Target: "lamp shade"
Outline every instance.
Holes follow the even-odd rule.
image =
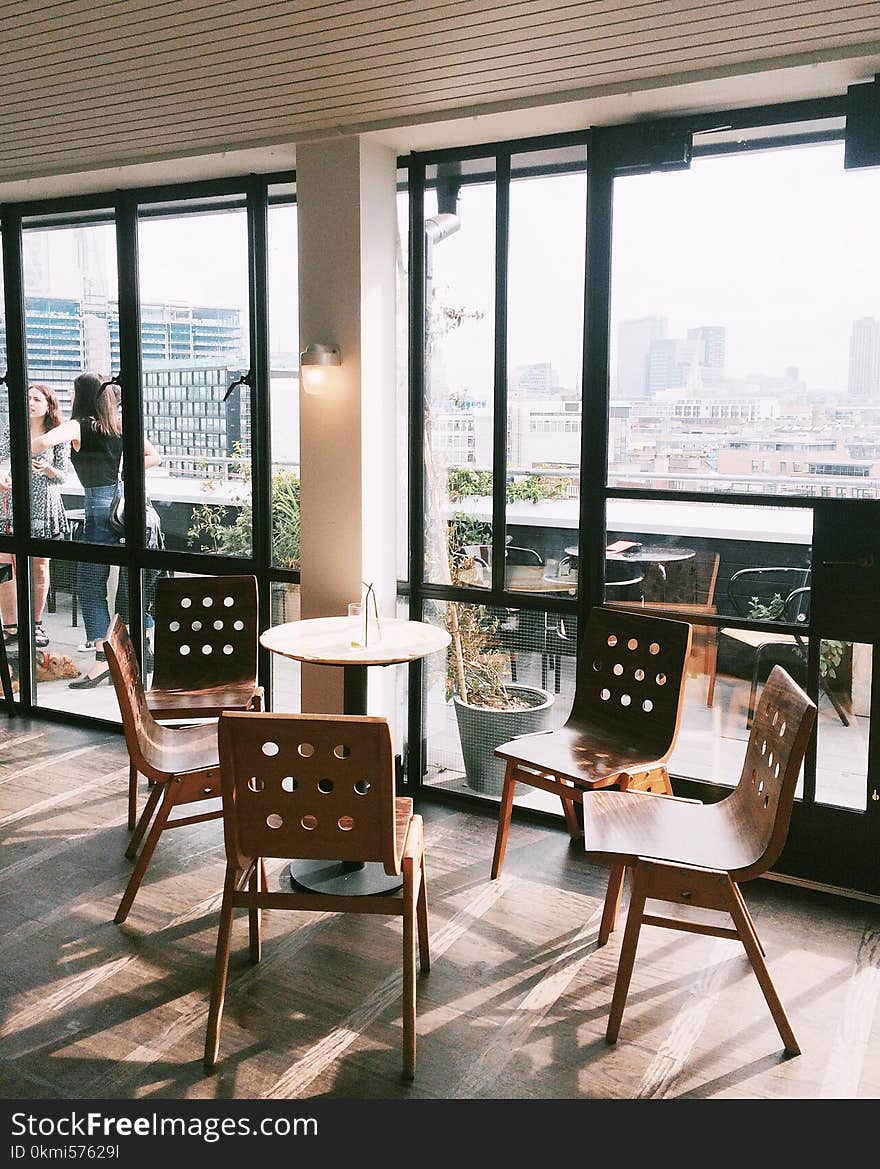
[[[335,346],[313,341],[300,355],[300,377],[304,392],[311,394],[320,394],[325,392],[328,387],[331,368],[341,366],[340,350]]]

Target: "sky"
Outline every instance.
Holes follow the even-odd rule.
[[[842,143],[694,160],[689,171],[619,178],[615,184],[612,275],[612,369],[618,322],[656,314],[669,318],[669,336],[685,337],[687,328],[716,323],[727,327],[727,376],[745,377],[754,372],[776,377],[795,365],[811,388],[842,389],[846,386],[852,320],[865,316],[880,317],[880,169],[844,172]],[[522,181],[512,193],[509,367],[551,359],[569,388],[579,380],[584,236],[585,182],[577,175],[563,179]],[[485,313],[482,321],[468,322],[442,343],[446,378],[472,384],[491,384],[491,341],[494,269],[494,195],[489,186],[462,192],[460,231],[440,243],[435,251],[434,284],[440,300]]]
[[[795,365],[812,389],[846,388],[851,324],[856,318],[880,315],[880,169],[844,172],[842,142],[811,146],[695,160],[689,171],[619,178],[615,184],[611,339],[613,372],[618,322],[650,315],[667,316],[672,338],[704,323],[726,326],[727,376],[744,377],[756,372],[776,378]],[[550,360],[567,389],[580,385],[586,181],[583,175],[517,180],[511,190],[508,368]],[[462,228],[434,248],[433,285],[438,302],[474,315],[438,342],[436,356],[447,384],[483,395],[492,384],[494,288],[494,188],[490,184],[463,188],[459,208]],[[229,213],[141,221],[139,238],[142,299],[239,307],[247,320],[246,220],[243,210]],[[273,352],[296,352],[296,240],[294,208],[270,210],[270,341]],[[52,292],[77,296],[74,231],[50,232]],[[88,229],[102,238],[108,289],[116,288],[111,226]]]

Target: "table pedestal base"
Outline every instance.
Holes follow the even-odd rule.
[[[327,860],[298,860],[290,863],[281,872],[279,882],[284,891],[289,891],[291,886],[299,886],[317,893],[353,896],[364,896],[391,892],[403,886],[403,876],[389,876],[380,862],[343,862]]]

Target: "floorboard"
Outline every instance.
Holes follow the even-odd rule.
[[[489,881],[495,822],[491,812],[424,802],[433,970],[418,982],[418,1067],[413,1084],[400,1080],[400,920],[274,911],[266,914],[263,962],[253,967],[248,960],[246,914],[236,917],[219,1069],[205,1077],[201,1064],[224,860],[221,823],[215,821],[165,834],[125,926],[112,921],[132,864],[125,859],[127,760],[122,736],[0,715],[0,1096],[9,1099],[630,1099],[643,1098],[862,1099],[880,1097],[880,907],[764,880],[744,889],[767,952],[769,966],[804,1053],[788,1059],[744,954],[735,941],[644,928],[619,1041],[612,1049],[603,1040],[623,929],[601,950],[596,945],[606,871],[592,865],[559,828],[514,820],[502,880]],[[285,862],[271,861],[269,882],[276,882]]]

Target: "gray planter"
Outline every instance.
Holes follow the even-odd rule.
[[[458,695],[453,696],[468,787],[481,794],[501,796],[506,763],[494,755],[495,748],[520,735],[548,729],[554,695],[540,688],[514,684],[507,687],[508,691],[534,701],[537,705],[525,710],[506,710],[472,706],[462,701]]]

